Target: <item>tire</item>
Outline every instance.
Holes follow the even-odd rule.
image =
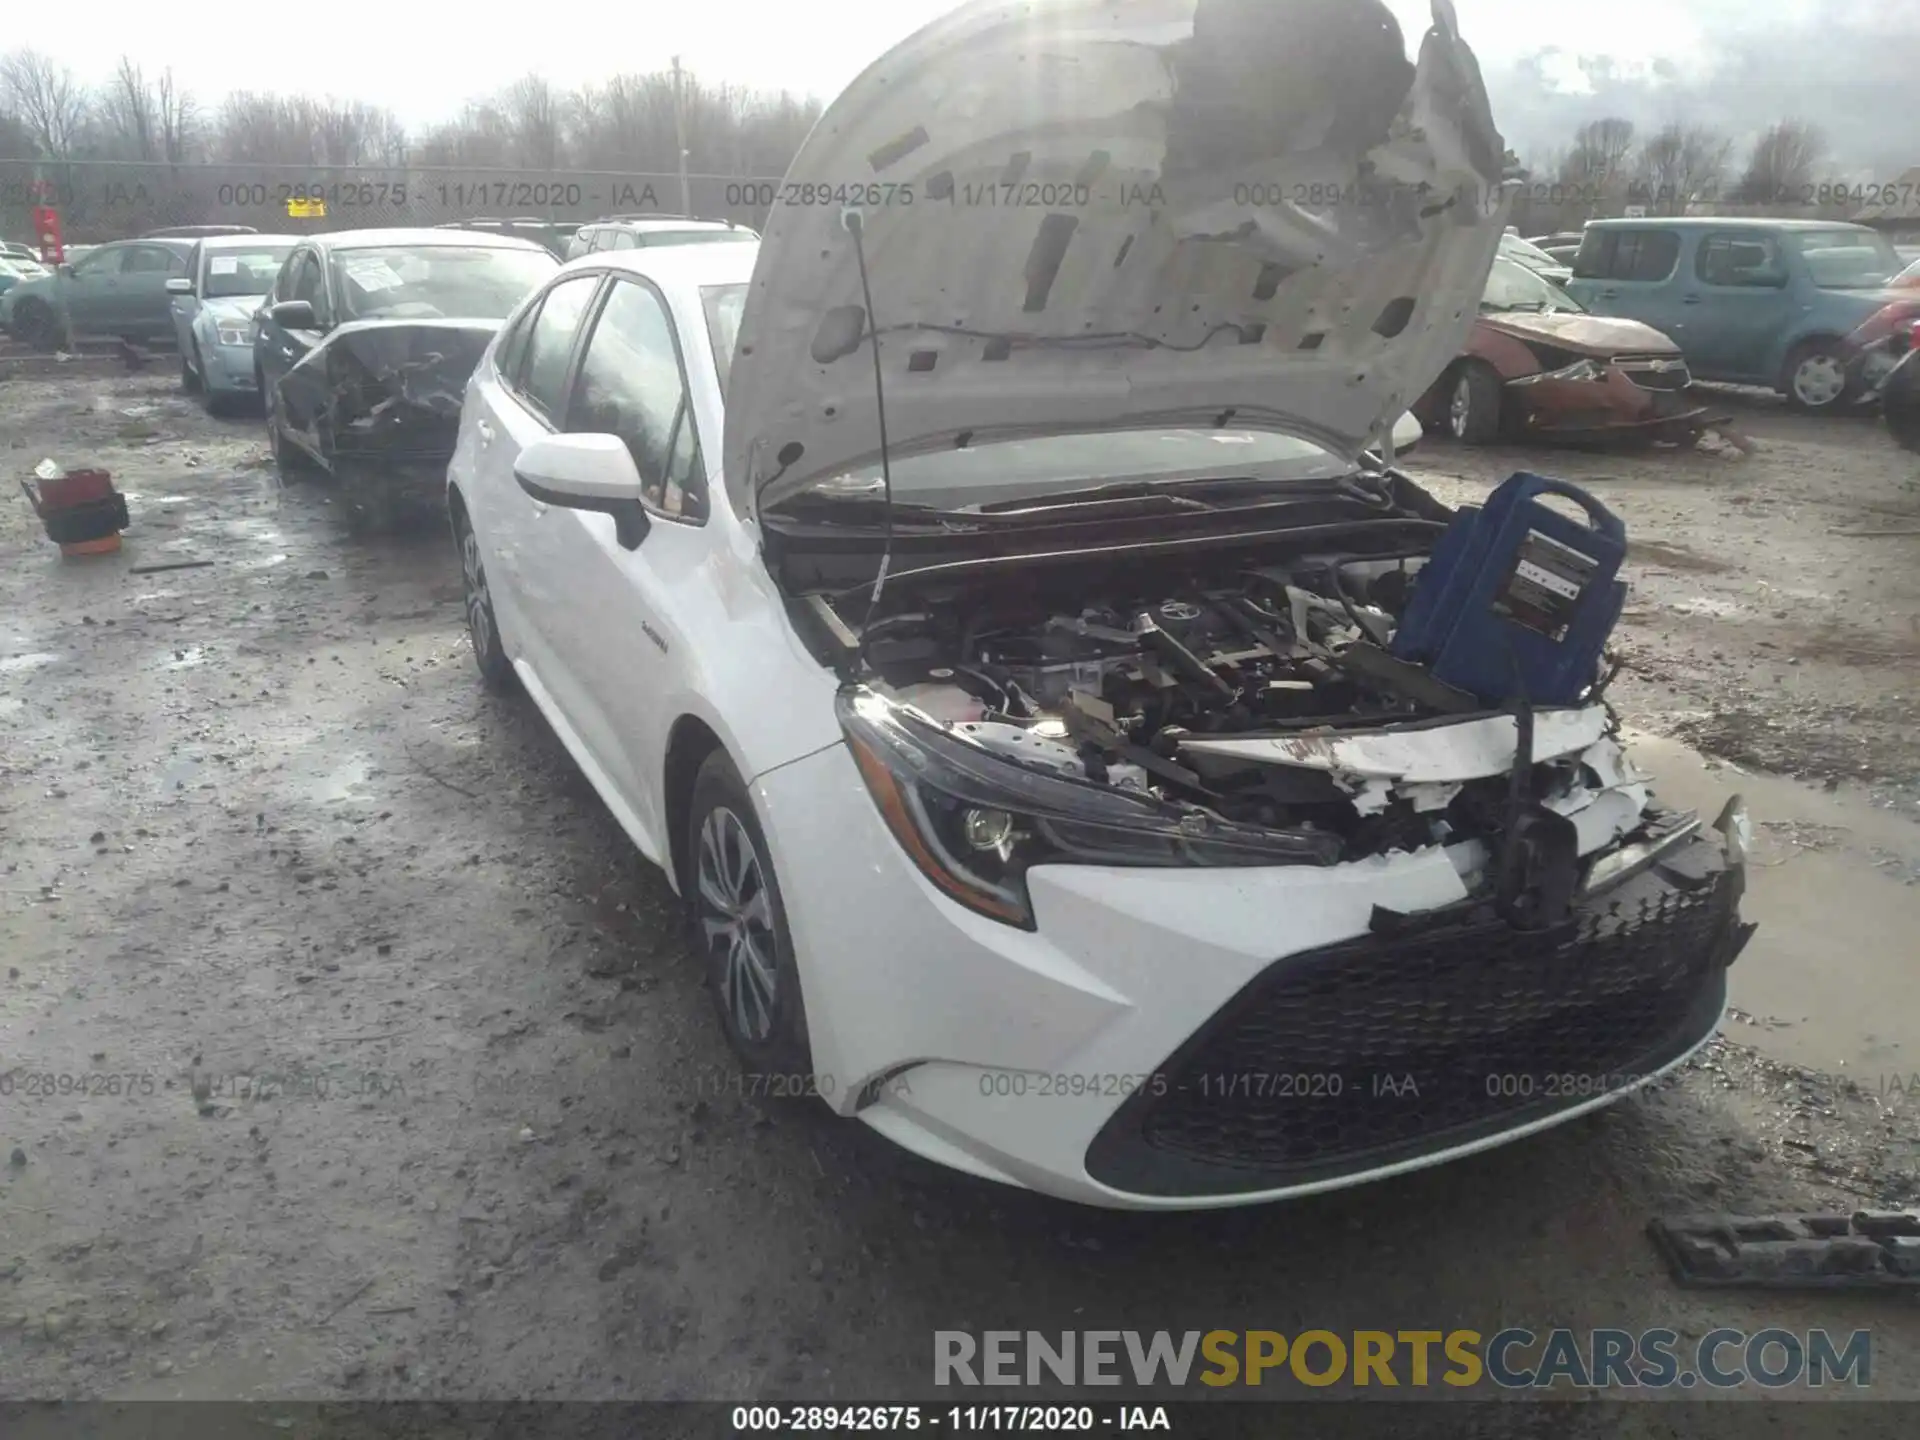
[[[181,385],[184,392],[189,395],[198,395],[203,393],[204,387],[201,371],[195,368],[201,359],[196,341],[191,348],[192,362],[184,351],[181,358]]]
[[[65,340],[65,329],[52,309],[42,301],[30,298],[21,301],[15,306],[11,324],[14,334],[25,343],[37,350],[50,352],[60,348]]]
[[[714,750],[703,763],[694,780],[686,838],[686,874],[683,889],[689,912],[692,943],[702,959],[723,1033],[759,1092],[774,1096],[805,1094],[815,1088],[804,1003],[778,884],[760,826],[737,770],[723,750]]]
[[[484,568],[478,540],[470,521],[463,511],[456,511],[452,525],[462,564],[463,598],[470,640],[476,662],[485,688],[496,693],[508,693],[514,688],[517,678],[510,659],[505,651]]]
[[[1886,379],[1882,391],[1882,413],[1890,435],[1905,450],[1920,454],[1920,351],[1907,356]]]
[[[1815,339],[1797,345],[1785,363],[1779,388],[1793,408],[1810,413],[1828,413],[1842,408],[1851,397],[1856,385],[1839,341]]]
[[[1448,434],[1464,445],[1481,446],[1490,444],[1499,438],[1502,428],[1503,387],[1499,375],[1490,366],[1478,361],[1466,361],[1453,372],[1447,390]]]

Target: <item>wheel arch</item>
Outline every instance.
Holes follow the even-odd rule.
[[[1788,369],[1796,356],[1807,347],[1814,345],[1829,345],[1842,349],[1846,343],[1846,337],[1840,333],[1822,328],[1815,328],[1789,338],[1781,348],[1776,369],[1776,382],[1784,389],[1789,378]]]
[[[666,841],[669,880],[678,893],[683,893],[687,862],[686,831],[691,808],[695,778],[708,757],[716,751],[731,753],[717,732],[699,715],[689,712],[676,719],[670,730],[663,760],[661,796],[661,819]]]

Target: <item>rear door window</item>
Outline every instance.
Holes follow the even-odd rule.
[[[129,248],[123,267],[123,274],[157,274],[184,273],[184,260],[181,253],[168,247],[153,245],[142,245]]]
[[[584,315],[602,277],[597,274],[569,277],[548,291],[528,329],[525,355],[515,387],[524,404],[555,423],[564,411],[566,382],[575,341]]]
[[[116,247],[95,251],[82,257],[74,266],[76,276],[90,279],[119,275],[132,247]]]
[[[1615,280],[1645,283],[1664,281],[1673,274],[1679,256],[1680,238],[1677,232],[1661,229],[1589,229],[1573,264],[1573,273],[1578,278]]]
[[[1703,235],[1695,256],[1695,275],[1700,282],[1711,285],[1745,288],[1782,288],[1788,279],[1777,241],[1772,236],[1751,232],[1719,232]]]

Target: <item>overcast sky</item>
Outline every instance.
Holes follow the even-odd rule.
[[[951,0],[820,0],[804,6],[749,0],[550,10],[554,23],[531,22],[525,9],[464,9],[334,0],[315,10],[287,9],[263,33],[257,7],[244,27],[228,11],[98,0],[80,11],[45,5],[9,6],[0,47],[28,43],[63,60],[89,81],[103,80],[123,51],[153,70],[170,65],[185,86],[206,100],[238,87],[350,95],[390,106],[409,127],[430,123],[532,68],[568,88],[618,70],[645,71],[677,54],[703,78],[830,97],[873,58],[951,4]],[[1920,76],[1920,0],[1611,0],[1575,6],[1528,0],[1456,0],[1462,28],[1487,74],[1498,120],[1522,155],[1560,142],[1562,130],[1613,107],[1646,125],[1675,116],[1709,119],[1734,129],[1758,128],[1792,104],[1833,129],[1844,148],[1874,162],[1920,151],[1920,127],[1912,97]],[[1387,0],[1415,46],[1431,11],[1419,0]]]

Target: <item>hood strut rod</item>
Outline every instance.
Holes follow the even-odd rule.
[[[852,236],[862,288],[867,330],[872,349],[884,503],[884,538],[882,555],[870,594],[866,620],[862,626],[861,658],[864,663],[865,639],[889,574],[894,536],[891,480],[878,321],[874,312],[863,242],[863,215],[859,209],[850,207],[842,212],[842,224]]]

